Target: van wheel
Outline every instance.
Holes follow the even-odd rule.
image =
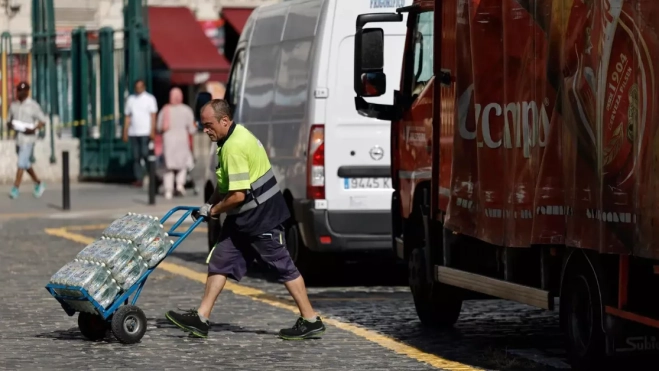
[[[293,221],[288,227],[286,231],[286,245],[289,253],[296,266],[305,278],[315,273],[317,273],[315,268],[317,268],[317,263],[316,255],[303,244],[298,227]]]
[[[415,248],[410,255],[408,262],[408,277],[410,288],[412,292],[416,311],[419,318],[423,325],[433,328],[444,328],[453,326],[458,319],[462,306],[462,296],[460,290],[454,287],[446,285],[427,279],[426,274],[426,270],[425,253],[423,248]]]
[[[597,369],[603,364],[602,360],[605,354],[605,337],[601,324],[601,311],[602,307],[597,286],[590,268],[579,265],[567,273],[561,294],[560,307],[561,322],[563,326],[563,332],[566,338],[566,345],[570,362],[574,370],[584,370]]]

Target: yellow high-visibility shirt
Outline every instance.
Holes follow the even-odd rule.
[[[265,149],[261,142],[246,128],[242,125],[233,123],[226,138],[218,142],[218,166],[216,170],[218,188],[221,193],[225,194],[231,191],[239,191],[244,190],[246,194],[245,199],[238,207],[228,211],[224,225],[250,235],[254,235],[267,232],[286,221],[290,216],[289,210],[283,195],[278,185]]]

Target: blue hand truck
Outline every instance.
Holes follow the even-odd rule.
[[[109,329],[119,341],[126,344],[138,343],[146,333],[147,321],[144,312],[135,304],[145,284],[148,277],[157,267],[163,261],[193,232],[196,227],[204,221],[204,217],[200,217],[183,233],[175,231],[193,212],[198,212],[198,207],[179,206],[172,209],[161,219],[160,223],[164,224],[176,211],[186,211],[168,231],[168,236],[177,238],[161,261],[153,267],[149,268],[131,287],[118,295],[107,309],[101,306],[84,288],[73,286],[50,284],[46,285],[46,289],[61,305],[64,310],[69,316],[73,316],[76,312],[65,300],[74,301],[89,301],[94,307],[97,313],[80,312],[78,318],[78,326],[83,336],[89,340],[96,341],[104,338]],[[66,292],[79,292],[79,296],[67,296],[59,295],[55,290]]]

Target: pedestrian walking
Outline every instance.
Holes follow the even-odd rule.
[[[10,196],[13,200],[19,196],[19,188],[21,184],[23,175],[26,170],[35,184],[33,194],[37,198],[41,197],[45,189],[45,185],[38,177],[32,166],[32,159],[37,138],[37,132],[45,127],[46,118],[38,102],[29,97],[30,87],[27,82],[20,82],[16,88],[16,92],[17,100],[11,103],[9,110],[9,121],[8,119],[9,127],[17,132],[16,139],[16,150],[18,159],[17,166],[17,170],[14,184],[10,192]]]
[[[163,179],[166,199],[171,199],[174,191],[174,181],[176,181],[176,192],[181,195],[185,195],[185,186],[188,169],[191,168],[194,161],[189,139],[189,135],[194,134],[196,130],[194,114],[191,108],[183,103],[183,93],[178,87],[174,87],[170,91],[169,103],[163,107],[158,115],[157,125],[159,130],[162,134],[163,142],[163,155],[166,170]]]
[[[217,188],[207,204],[203,205],[195,217],[217,218],[225,212],[226,217],[217,243],[208,256],[208,273],[205,292],[199,308],[182,313],[168,311],[165,316],[172,323],[198,337],[208,337],[211,311],[228,278],[240,281],[246,272],[248,262],[255,258],[260,259],[287,289],[300,309],[300,316],[293,327],[280,330],[279,335],[282,339],[292,340],[303,339],[320,335],[326,330],[320,317],[316,315],[309,301],[304,281],[288,252],[285,241],[283,224],[290,216],[286,202],[272,170],[268,156],[260,141],[246,128],[233,122],[228,102],[221,99],[214,99],[202,108],[200,117],[205,132],[218,146]]]
[[[133,158],[133,171],[135,179],[133,185],[137,187],[142,187],[145,173],[145,167],[149,152],[148,143],[155,138],[156,124],[157,103],[155,97],[146,91],[145,85],[143,80],[139,79],[135,82],[134,89],[135,93],[129,96],[126,102],[125,111],[125,121],[123,133],[123,142],[130,142]]]

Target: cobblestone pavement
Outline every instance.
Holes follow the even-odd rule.
[[[150,277],[138,302],[148,317],[148,330],[141,343],[129,346],[120,344],[110,336],[104,341],[95,343],[84,339],[77,328],[77,316],[69,318],[44,288],[49,277],[84,247],[82,243],[44,233],[45,228],[66,228],[70,232],[88,239],[97,237],[109,220],[43,219],[23,220],[0,219],[0,236],[4,243],[0,253],[0,276],[3,297],[10,298],[0,311],[2,318],[0,336],[0,369],[79,369],[102,368],[195,369],[202,368],[280,370],[307,364],[323,370],[345,369],[352,370],[426,370],[435,369],[552,370],[566,368],[556,314],[514,303],[497,300],[466,300],[459,322],[452,331],[444,332],[426,330],[419,323],[409,291],[398,268],[387,263],[346,265],[337,276],[309,286],[309,292],[313,305],[331,323],[322,341],[286,342],[276,338],[276,331],[295,322],[295,314],[276,302],[290,302],[284,286],[268,281],[254,271],[237,286],[261,290],[274,299],[257,300],[236,290],[223,292],[211,320],[214,324],[210,338],[205,340],[190,338],[164,320],[164,312],[169,309],[196,307],[203,290],[203,284],[180,273],[181,269],[204,274],[207,249],[204,228],[191,235],[167,261],[168,266],[183,267],[176,271],[159,269]],[[433,357],[435,367],[418,360]],[[378,333],[389,337],[381,340]]]
[[[347,266],[333,279],[308,287],[312,303],[328,321],[328,330],[322,340],[287,342],[278,339],[275,334],[280,328],[292,325],[296,316],[281,302],[290,300],[283,286],[269,282],[255,272],[234,287],[248,288],[224,291],[211,319],[214,324],[209,340],[191,339],[164,320],[164,312],[169,309],[196,307],[204,287],[191,275],[205,272],[205,233],[193,233],[166,262],[168,268],[159,269],[150,277],[138,302],[148,317],[148,331],[140,344],[123,345],[111,338],[95,343],[83,339],[77,328],[76,317],[68,317],[54,299],[43,289],[49,277],[84,247],[82,243],[47,234],[43,229],[66,227],[72,233],[93,238],[101,233],[100,227],[76,228],[75,225],[107,225],[108,220],[35,219],[15,221],[0,219],[0,237],[4,243],[0,251],[0,281],[4,283],[1,293],[7,302],[0,311],[0,369],[93,369],[100,368],[183,369],[215,368],[226,370],[282,370],[305,365],[323,370],[424,370],[437,369],[550,370],[566,368],[562,354],[556,314],[517,304],[496,300],[465,301],[461,317],[454,329],[448,332],[423,330],[416,316],[411,296],[393,265],[384,263]],[[260,290],[273,298],[260,299],[261,294],[249,294],[249,288]]]

